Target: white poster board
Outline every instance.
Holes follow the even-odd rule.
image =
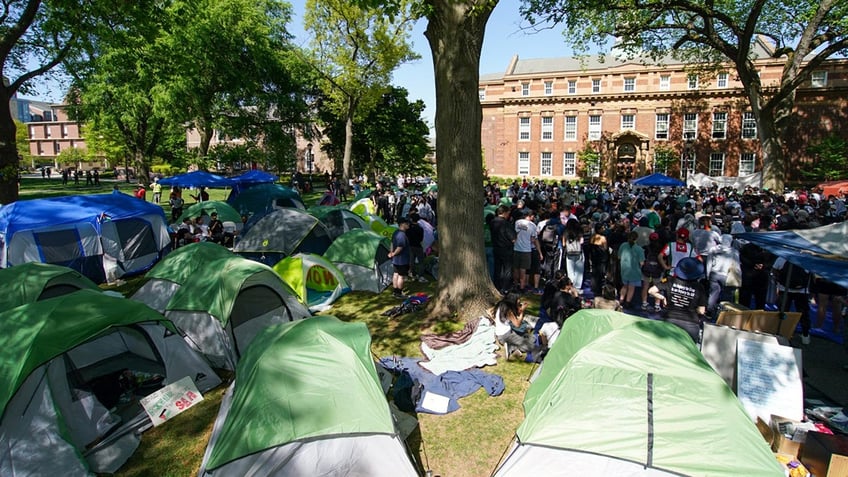
[[[727,384],[735,393],[737,389],[736,384],[737,356],[737,341],[741,339],[774,343],[781,343],[781,338],[772,335],[735,329],[727,326],[705,323],[704,326],[701,347],[701,352],[713,369],[724,379]]]
[[[803,385],[800,374],[801,350],[777,344],[740,339],[737,344],[737,396],[754,421],[758,416],[768,423],[772,415],[776,415],[799,421],[803,420],[804,415],[803,404]]]
[[[203,400],[203,398],[190,377],[187,376],[141,399],[140,403],[150,418],[154,426],[157,426],[179,414]]]

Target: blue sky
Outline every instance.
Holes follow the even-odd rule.
[[[482,50],[480,74],[496,73],[505,71],[513,55],[518,54],[520,58],[544,58],[569,56],[573,54],[572,49],[564,43],[560,27],[534,33],[520,30],[522,22],[519,13],[519,0],[501,0],[489,20]],[[427,20],[419,20],[413,31],[410,40],[421,59],[401,66],[394,74],[394,84],[406,88],[409,93],[410,100],[423,100],[427,106],[424,112],[425,120],[432,129],[435,115],[435,87],[431,53],[424,32]],[[31,97],[48,101],[60,101],[64,93],[63,87],[50,80],[49,76],[45,76],[36,81],[36,92]],[[289,30],[296,38],[296,43],[303,46],[308,46],[308,37],[303,28],[303,15],[305,0],[289,0],[293,7],[294,17]]]

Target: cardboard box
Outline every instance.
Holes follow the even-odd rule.
[[[848,476],[848,437],[832,435],[815,432],[808,432],[801,453],[801,462],[817,477],[843,477]]]
[[[772,415],[770,425],[772,433],[772,439],[771,444],[772,450],[776,453],[791,455],[797,458],[802,444],[805,442],[808,427],[801,422],[779,416]]]

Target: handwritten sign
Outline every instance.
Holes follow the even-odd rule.
[[[766,422],[772,415],[779,415],[798,421],[803,420],[803,386],[800,374],[801,351],[796,349],[778,344],[740,339],[737,343],[737,396],[754,421],[759,415]]]
[[[203,400],[204,399],[189,376],[187,376],[141,399],[140,403],[150,418],[154,426],[157,426],[179,414]]]

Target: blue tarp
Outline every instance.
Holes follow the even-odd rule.
[[[650,175],[638,178],[631,181],[631,184],[635,186],[644,186],[651,187],[655,186],[660,187],[680,187],[685,186],[684,182],[679,180],[659,173],[655,173]]]
[[[277,182],[278,176],[263,171],[255,170],[251,170],[240,175],[230,178],[235,181],[236,181],[239,186],[243,186],[252,184],[271,183]]]
[[[767,232],[752,232],[736,234],[735,237],[755,244],[775,255],[784,258],[789,262],[832,282],[848,288],[848,253],[846,253],[846,235],[848,231],[848,224],[844,222],[810,229]]]
[[[232,179],[223,177],[218,175],[203,171],[195,171],[166,178],[159,180],[159,184],[169,186],[192,187],[232,187],[238,183]]]

